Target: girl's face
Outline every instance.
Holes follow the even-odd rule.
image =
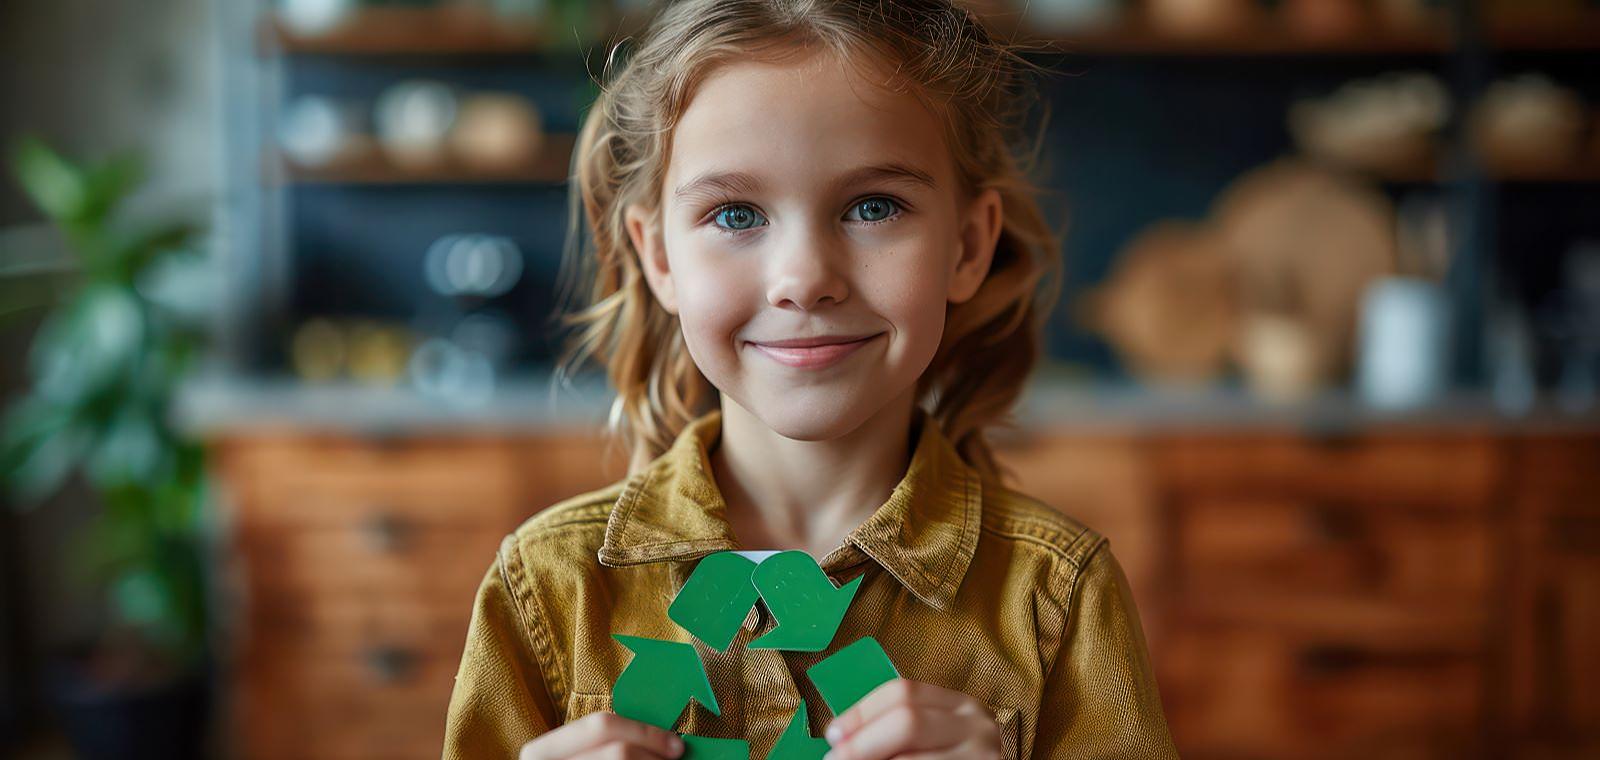
[[[1002,224],[999,193],[991,188],[964,203],[939,121],[914,96],[880,87],[888,78],[878,66],[870,76],[828,53],[816,52],[782,62],[725,63],[700,84],[673,134],[657,227],[646,209],[629,206],[626,224],[651,288],[665,309],[678,316],[690,356],[712,384],[775,431],[794,440],[825,440],[846,434],[913,387],[940,345],[948,305],[971,298],[985,278]],[[832,345],[788,348],[777,344],[818,341]]]

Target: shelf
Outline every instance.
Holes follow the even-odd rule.
[[[1441,55],[1454,51],[1458,45],[1452,28],[1442,23],[1407,28],[1376,25],[1347,33],[1314,36],[1292,31],[1269,17],[1259,21],[1220,31],[1188,34],[1173,33],[1136,21],[1108,27],[1056,32],[1037,30],[1025,34],[1029,39],[1050,43],[1054,51],[1076,55],[1218,57],[1286,56],[1364,56]],[[1502,23],[1493,26],[1486,41],[1491,52],[1600,52],[1600,13],[1587,13],[1564,22],[1553,21]]]
[[[1057,49],[1068,54],[1133,56],[1283,56],[1306,55],[1421,55],[1444,54],[1452,48],[1452,41],[1448,30],[1404,30],[1378,29],[1358,34],[1330,36],[1302,36],[1268,25],[1247,27],[1232,31],[1189,35],[1180,35],[1141,25],[1129,25],[1115,28],[1039,36],[1054,43]]]
[[[1104,28],[1023,31],[1028,39],[1053,43],[1054,48],[1067,54],[1146,56],[1374,56],[1446,54],[1457,46],[1452,29],[1442,21],[1410,27],[1386,26],[1375,22],[1352,32],[1320,36],[1297,33],[1269,15],[1258,20],[1215,32],[1187,34],[1175,33],[1135,20]],[[487,12],[460,7],[375,7],[356,10],[336,28],[312,36],[293,31],[273,14],[262,23],[260,45],[264,54],[383,55],[495,55],[540,53],[547,41],[537,23],[511,21]],[[1570,19],[1524,20],[1495,24],[1488,38],[1494,52],[1600,51],[1600,12],[1589,12]],[[1015,20],[1009,16],[991,18],[991,27],[1007,31]]]
[[[546,44],[542,32],[536,24],[510,21],[486,12],[456,7],[372,7],[355,11],[335,28],[323,33],[308,35],[293,31],[276,16],[268,16],[262,23],[259,44],[263,54],[388,55],[497,55],[538,53]]]
[[[1600,52],[1600,11],[1590,11],[1568,19],[1510,21],[1492,25],[1488,41],[1491,52]]]
[[[1542,167],[1531,166],[1515,167],[1501,167],[1489,166],[1483,171],[1487,182],[1505,185],[1545,184],[1600,184],[1600,156],[1594,159],[1580,160],[1560,166]],[[1437,184],[1451,181],[1451,177],[1443,176],[1433,167],[1420,165],[1412,167],[1362,171],[1366,175],[1377,181],[1389,184]]]
[[[526,164],[490,170],[467,165],[448,159],[434,166],[415,168],[393,163],[377,147],[365,144],[351,151],[348,156],[322,167],[299,166],[281,157],[269,157],[268,176],[290,184],[454,184],[539,183],[560,184],[567,181],[576,135],[567,133],[545,134],[545,142],[537,156]]]
[[[1589,184],[1600,183],[1600,159],[1594,159],[1586,162],[1579,162],[1558,167],[1543,168],[1491,169],[1488,176],[1491,181],[1507,184]]]

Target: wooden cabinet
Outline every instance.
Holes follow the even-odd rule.
[[[444,718],[466,634],[474,592],[505,534],[538,509],[621,477],[623,465],[607,459],[599,438],[587,432],[520,438],[453,437],[388,439],[286,434],[242,436],[218,444],[219,461],[232,518],[232,588],[236,593],[231,734],[241,757],[256,758],[438,758]]]
[[[1368,430],[1356,435],[1316,436],[1284,431],[1024,432],[996,443],[1013,486],[1077,517],[1108,536],[1137,596],[1173,732],[1187,758],[1272,758],[1595,757],[1600,752],[1600,573],[1600,434],[1525,435],[1456,426],[1446,430]],[[436,758],[474,591],[501,537],[537,509],[622,478],[626,460],[590,430],[537,435],[369,438],[285,433],[234,436],[217,444],[232,528],[236,631],[232,734],[243,758]]]
[[[1016,469],[1018,488],[1063,508],[1106,533],[1129,572],[1144,621],[1171,726],[1185,758],[1600,757],[1600,751],[1600,565],[1600,433],[1533,435],[1458,426],[1376,430],[1347,435],[1195,430],[1108,434],[1060,432],[1018,438],[1001,456]]]
[[[1515,511],[1510,538],[1516,560],[1510,567],[1512,592],[1504,611],[1511,625],[1505,671],[1508,675],[1507,710],[1514,719],[1510,731],[1526,757],[1600,757],[1600,473],[1600,438],[1544,436],[1521,441],[1513,452],[1516,462]]]
[[[1490,684],[1491,608],[1501,475],[1497,441],[1483,434],[1395,432],[1320,439],[1281,435],[1176,436],[1152,443],[1162,476],[1160,512],[1169,532],[1167,574],[1163,580],[1167,647],[1156,658],[1175,733],[1188,757],[1466,757],[1485,745]]]

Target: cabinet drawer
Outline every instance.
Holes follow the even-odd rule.
[[[291,528],[340,525],[359,526],[384,514],[422,524],[493,525],[505,530],[515,523],[519,509],[532,509],[526,494],[538,490],[518,471],[519,460],[510,444],[476,439],[411,441],[407,440],[379,444],[352,439],[255,440],[224,448],[223,465],[241,508],[237,517],[243,531],[260,526]]]
[[[354,652],[331,652],[293,647],[259,649],[242,663],[243,686],[236,707],[241,722],[242,756],[253,758],[311,758],[346,759],[437,758],[443,743],[445,718],[459,660],[459,649],[453,656],[378,649]]]
[[[1179,436],[1162,440],[1157,446],[1160,469],[1167,489],[1183,495],[1214,494],[1241,496],[1273,495],[1368,504],[1483,511],[1492,505],[1501,462],[1492,438],[1464,435],[1426,435],[1418,433],[1316,439],[1294,436]]]
[[[1600,516],[1600,437],[1576,434],[1565,436],[1531,436],[1515,442],[1514,474],[1516,491],[1526,499],[1542,502],[1540,513]]]
[[[432,595],[399,593],[386,589],[363,590],[357,588],[299,593],[270,588],[255,589],[247,603],[247,631],[241,634],[263,644],[353,650],[373,645],[400,646],[412,649],[433,650],[461,646],[465,640],[472,613],[473,595],[469,592],[457,595]]]
[[[1485,692],[1480,653],[1344,641],[1335,638],[1278,636],[1241,628],[1200,628],[1178,633],[1169,643],[1159,677],[1174,735],[1186,757],[1422,757],[1469,756],[1479,737]]]
[[[1488,521],[1478,516],[1314,501],[1264,498],[1194,498],[1175,508],[1178,585],[1188,593],[1320,593],[1408,602],[1481,604],[1489,587],[1493,544]]]
[[[506,532],[498,529],[452,529],[422,525],[403,517],[382,513],[354,527],[319,528],[293,531],[257,531],[239,546],[247,565],[249,587],[294,593],[339,593],[354,591],[469,600],[494,559]]]
[[[421,645],[459,645],[465,634],[477,588],[505,533],[488,530],[451,530],[427,527],[405,528],[367,526],[359,529],[335,528],[288,531],[258,530],[242,543],[247,619],[246,636],[324,646],[372,639]]]

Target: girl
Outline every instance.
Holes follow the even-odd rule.
[[[1025,63],[949,0],[683,0],[665,8],[585,119],[574,162],[591,250],[582,258],[592,283],[567,362],[598,357],[617,393],[611,422],[634,453],[626,480],[548,507],[506,538],[479,591],[447,721],[446,758],[678,757],[678,736],[610,713],[610,689],[632,655],[611,634],[691,641],[666,610],[700,557],[726,549],[805,550],[837,584],[863,579],[829,650],[810,654],[745,648],[775,623],[759,603],[724,653],[696,644],[720,711],[691,702],[676,728],[684,734],[748,740],[751,758],[765,758],[799,709],[812,736],[826,736],[832,759],[1174,757],[1129,587],[1104,539],[1055,509],[1003,486],[983,431],[1006,418],[1036,358],[1039,326],[1057,278],[1059,250],[1011,150]],[[900,675],[834,718],[805,677],[806,668],[866,634],[878,638]]]

